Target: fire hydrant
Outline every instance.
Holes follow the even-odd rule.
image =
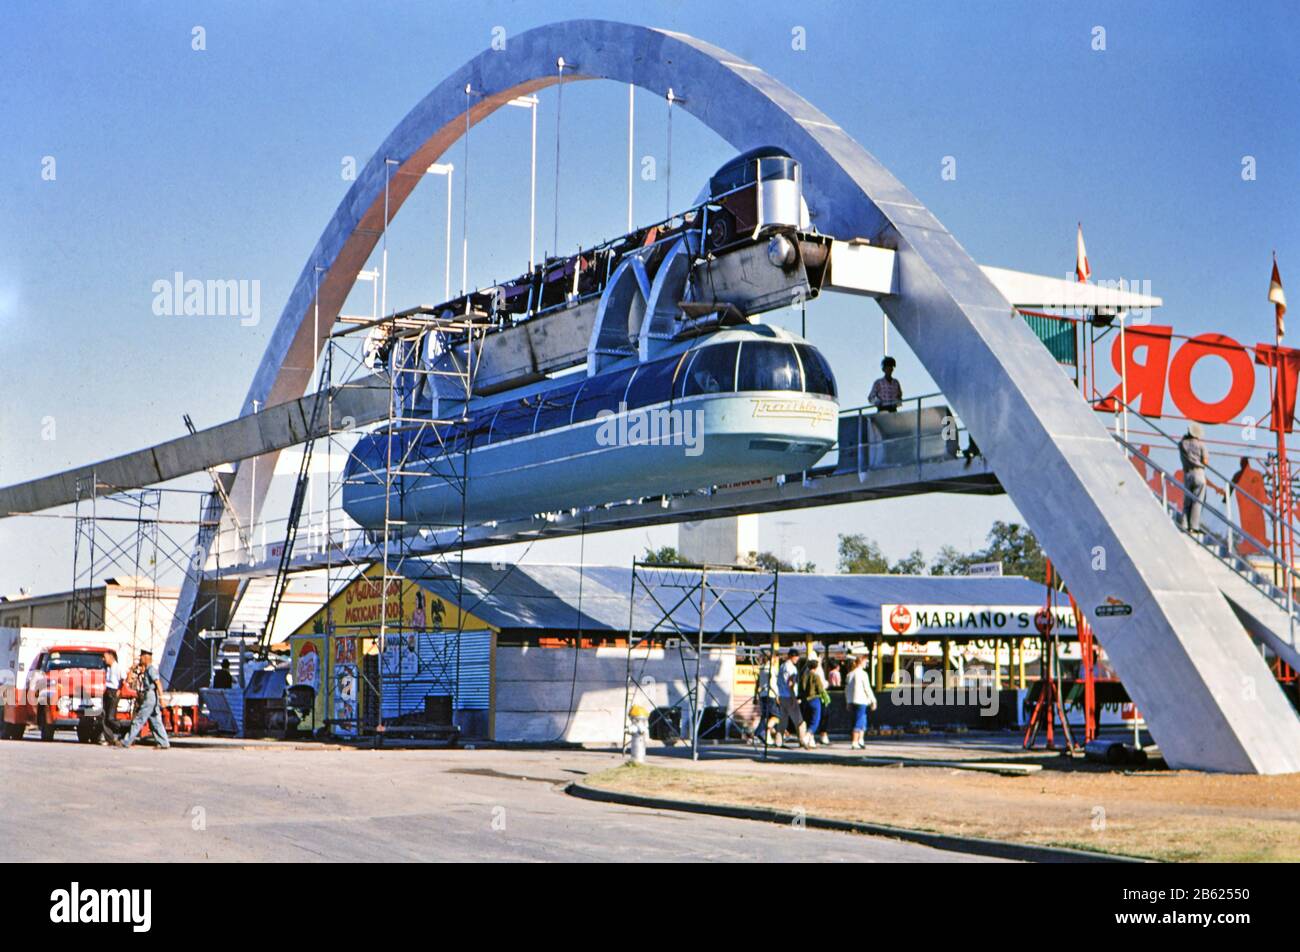
[[[645,763],[647,739],[649,735],[648,711],[636,704],[629,710],[630,726],[629,760],[636,765]]]

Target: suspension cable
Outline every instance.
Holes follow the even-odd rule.
[[[468,82],[464,88],[466,100],[465,113],[465,130],[463,138],[462,191],[462,282],[461,293],[466,294],[468,290],[468,191],[469,169],[469,144],[471,124],[470,116],[472,87]]]
[[[627,232],[631,233],[633,229],[634,162],[634,97],[635,87],[632,83],[628,85],[628,135],[627,139],[628,147],[627,170],[628,187],[627,204]]]
[[[539,100],[534,94],[531,104],[531,155],[530,178],[530,218],[529,241],[529,272],[535,267],[536,215],[537,145],[537,115]]]
[[[558,80],[555,149],[554,221],[553,230],[553,241],[551,254],[558,255],[559,251],[558,235],[560,200],[560,189],[561,127],[563,92],[564,83],[563,78],[564,70],[567,64],[562,56],[557,59]]]
[[[551,742],[556,743],[564,741],[572,725],[575,712],[576,691],[583,630],[583,615],[582,611],[583,587],[585,572],[585,539],[587,524],[587,515],[583,513],[579,537],[580,543],[578,584],[576,614],[576,626],[574,640],[574,664],[570,688],[570,696],[564,724],[556,738]]]
[[[385,157],[384,205],[384,215],[382,241],[381,312],[382,316],[387,316],[387,282],[388,260],[388,229],[390,217],[390,170],[392,166],[398,164],[397,160]]]
[[[667,93],[668,110],[667,115],[667,134],[666,177],[666,211],[665,220],[671,219],[672,215],[671,186],[673,126],[672,120],[673,114],[672,108],[675,98],[673,90],[670,86]]]
[[[539,98],[534,94],[514,98],[507,103],[511,106],[529,109],[531,114],[530,149],[529,216],[528,249],[528,269],[531,273],[536,263],[536,206],[537,184],[537,123]]]

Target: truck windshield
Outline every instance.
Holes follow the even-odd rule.
[[[108,666],[104,654],[93,652],[62,651],[51,652],[45,667],[45,671],[54,671],[70,669],[79,669],[102,670]]]

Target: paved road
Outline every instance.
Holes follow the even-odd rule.
[[[248,747],[229,741],[161,751],[148,747],[121,750],[66,742],[40,743],[30,734],[25,741],[0,743],[0,860],[90,861],[720,861],[965,862],[978,858],[887,839],[589,802],[563,794],[561,784],[618,763],[617,755],[589,751],[417,750],[376,751],[283,745]]]

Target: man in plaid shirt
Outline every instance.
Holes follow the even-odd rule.
[[[896,363],[893,357],[886,356],[882,361],[881,368],[884,375],[873,383],[869,396],[869,403],[881,411],[890,412],[896,412],[902,400],[903,394],[901,384],[892,376]]]

